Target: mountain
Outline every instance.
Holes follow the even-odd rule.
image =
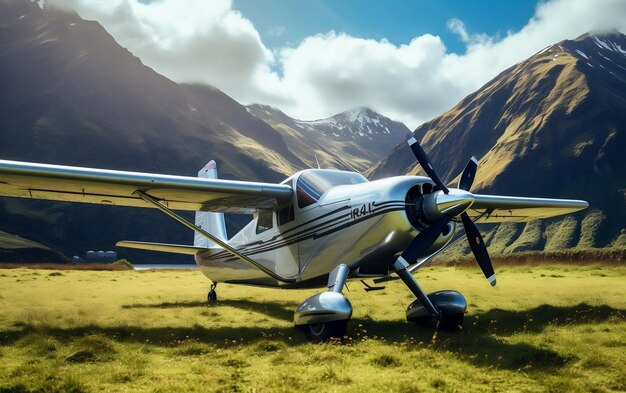
[[[517,251],[626,246],[626,162],[621,155],[626,143],[626,36],[619,33],[603,35],[586,34],[574,40],[566,40],[545,48],[528,59],[509,68],[445,113],[419,126],[414,133],[443,177],[453,184],[469,158],[474,154],[481,160],[473,191],[500,194],[587,199],[591,208],[574,216],[520,225],[503,225],[490,231],[485,237],[487,244],[493,243],[492,251],[498,253]],[[421,173],[407,145],[401,143],[367,173],[371,179],[406,173]]]
[[[37,262],[44,263],[67,263],[71,261],[68,258],[52,249],[38,243],[13,235],[0,231],[0,243],[2,246],[2,252],[0,252],[0,262],[21,263]]]
[[[115,41],[98,23],[83,20],[76,15],[41,9],[33,2],[3,0],[0,16],[0,76],[3,88],[0,93],[0,156],[4,158],[142,170],[146,169],[192,175],[210,159],[217,159],[226,177],[271,178],[276,180],[304,165],[288,148],[279,134],[265,123],[248,113],[244,107],[214,87],[206,86],[179,85],[153,71]]]
[[[249,112],[270,125],[281,134],[292,151],[300,152],[299,157],[311,167],[317,167],[317,160],[321,166],[353,170],[361,172],[368,168],[386,154],[393,147],[405,138],[411,131],[402,123],[394,121],[368,108],[356,108],[325,119],[310,121],[305,121],[292,118],[276,108],[266,105],[255,104],[247,106]]]
[[[0,158],[37,162],[189,175],[193,175],[211,158],[219,163],[222,177],[280,181],[289,173],[306,166],[288,148],[281,135],[268,125],[248,113],[245,108],[217,89],[210,86],[179,85],[153,71],[115,41],[98,23],[83,20],[77,15],[41,9],[33,2],[2,0],[0,4]],[[81,254],[90,249],[109,249],[120,237],[186,243],[191,242],[192,234],[153,211],[57,203],[4,198],[0,202],[0,230],[31,239],[62,251],[68,255]]]

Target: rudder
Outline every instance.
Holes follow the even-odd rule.
[[[197,211],[195,218],[195,224],[219,239],[225,242],[228,240],[225,225],[224,213]],[[218,178],[216,161],[210,160],[198,173],[198,177],[201,178],[217,179]],[[216,246],[216,244],[197,232],[194,232],[194,246],[207,248]]]

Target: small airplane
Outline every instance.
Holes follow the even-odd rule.
[[[370,182],[359,173],[337,170],[307,169],[292,175],[279,184],[222,180],[217,178],[217,166],[212,160],[200,171],[197,178],[0,160],[0,196],[112,205],[156,208],[195,232],[194,246],[186,245],[124,241],[116,243],[122,247],[193,255],[199,268],[212,282],[208,297],[209,303],[217,300],[216,287],[218,283],[226,283],[285,288],[318,287],[326,286],[327,290],[305,300],[295,309],[294,325],[304,331],[309,340],[318,341],[344,336],[352,311],[352,304],[342,293],[346,280],[361,280],[368,291],[383,288],[375,285],[400,278],[417,298],[406,310],[407,321],[425,322],[437,329],[455,329],[462,324],[468,303],[458,291],[446,290],[426,294],[412,274],[463,236],[453,236],[461,223],[472,251],[483,273],[492,286],[496,284],[496,276],[485,244],[475,223],[522,222],[576,212],[589,206],[586,201],[574,200],[482,195],[470,193],[479,162],[473,156],[467,163],[456,188],[448,188],[437,174],[428,157],[414,137],[408,143],[417,160],[428,176],[397,176]],[[223,212],[253,214],[253,220],[232,238],[227,238]],[[174,210],[196,211],[194,224],[179,216]]]

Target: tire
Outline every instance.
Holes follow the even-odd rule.
[[[461,329],[463,324],[464,316],[462,312],[457,314],[443,314],[443,315],[439,323],[438,329],[446,331],[456,331]]]
[[[217,302],[217,294],[215,290],[210,290],[208,293],[207,297],[207,301],[209,304]]]
[[[301,327],[309,341],[316,342],[323,342],[333,338],[341,338],[345,335],[347,328],[347,319],[342,321],[337,321],[307,325],[302,325]]]

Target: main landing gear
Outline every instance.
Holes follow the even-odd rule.
[[[439,291],[426,295],[413,276],[407,269],[408,265],[404,259],[400,256],[393,266],[397,274],[418,299],[409,305],[406,311],[406,317],[409,322],[425,323],[429,324],[432,328],[442,330],[456,330],[461,327],[467,307],[467,303],[465,299],[459,292],[450,290]]]
[[[299,305],[295,312],[294,321],[294,325],[299,329],[303,331],[309,340],[317,342],[321,342],[333,338],[341,338],[345,335],[348,321],[351,317],[352,313],[352,306],[348,299],[342,294],[342,290],[348,276],[350,269],[346,264],[340,264],[329,274],[328,291],[317,294],[309,298]]]
[[[352,306],[348,299],[341,293],[350,270],[346,264],[340,264],[329,274],[328,291],[317,294],[309,298],[299,305],[295,312],[294,321],[295,327],[303,331],[309,340],[317,342],[325,341],[332,338],[341,338],[345,335],[348,322],[352,314]],[[409,322],[425,323],[438,330],[458,330],[462,324],[467,307],[466,299],[458,292],[450,290],[438,291],[427,295],[407,269],[408,264],[401,256],[393,266],[397,274],[417,298],[406,310],[406,317]]]
[[[217,302],[217,294],[215,290],[217,283],[213,283],[211,286],[207,296],[207,302],[210,304]]]

